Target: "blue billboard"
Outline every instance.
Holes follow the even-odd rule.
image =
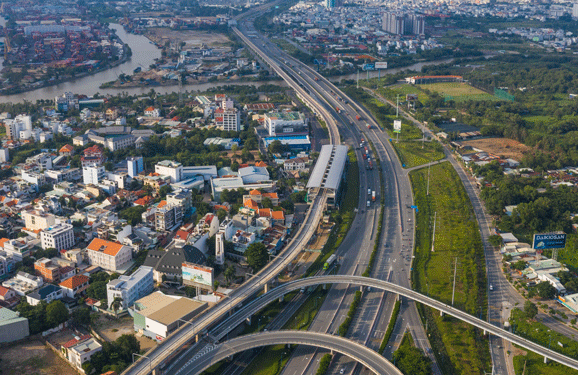
[[[371,71],[375,70],[375,64],[371,64],[367,63],[368,64],[364,64],[362,68],[364,72],[365,71]]]
[[[556,249],[565,248],[566,244],[566,233],[547,233],[545,234],[535,234],[533,241],[533,247],[535,250],[550,249]]]

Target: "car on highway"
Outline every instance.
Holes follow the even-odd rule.
[[[491,291],[493,291],[493,285],[490,284],[489,289]]]
[[[343,368],[341,368],[340,373],[340,374],[344,374],[345,369]]]

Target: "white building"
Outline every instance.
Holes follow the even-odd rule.
[[[129,177],[133,178],[139,174],[140,173],[144,171],[144,163],[143,158],[144,157],[141,156],[137,157],[131,157],[127,158],[127,168]]]
[[[39,276],[31,275],[25,272],[19,271],[16,276],[3,282],[2,286],[13,289],[18,295],[23,296],[32,291],[42,286],[44,283],[43,279]]]
[[[56,224],[56,220],[54,215],[41,212],[37,211],[21,211],[21,216],[24,220],[26,228],[33,231],[46,229],[55,225]]]
[[[302,131],[306,131],[307,121],[304,115],[299,112],[271,112],[265,114],[265,126],[267,129],[270,136],[274,136]]]
[[[107,283],[107,300],[110,307],[114,299],[118,297],[122,299],[122,308],[127,309],[134,304],[135,301],[146,296],[152,292],[154,288],[153,267],[141,266],[131,276],[122,276]]]
[[[64,295],[61,287],[51,284],[47,284],[36,291],[26,295],[26,300],[30,305],[35,306],[43,301],[49,303],[55,300],[63,299]]]
[[[116,272],[121,266],[125,265],[132,260],[132,248],[121,244],[97,238],[94,238],[87,247],[87,256],[90,264],[93,265],[98,266],[106,270]]]
[[[97,185],[105,176],[106,172],[104,166],[84,166],[83,169],[83,182],[85,185],[92,184]]]
[[[238,169],[238,174],[242,179],[245,184],[256,183],[263,181],[269,181],[270,177],[267,168],[263,167],[250,166]]]
[[[167,176],[171,178],[171,183],[175,183],[181,181],[183,178],[183,167],[181,163],[169,160],[163,160],[155,165],[155,172],[163,176]]]
[[[73,225],[65,223],[62,223],[55,226],[50,227],[41,231],[41,246],[43,249],[54,248],[59,251],[65,249],[69,249],[73,247],[75,242],[74,238]]]
[[[87,340],[81,341],[70,347],[66,348],[67,357],[71,364],[83,372],[82,365],[90,360],[92,356],[102,350],[102,346],[94,338],[90,338]]]
[[[215,247],[215,264],[222,265],[224,265],[225,260],[224,251],[224,234],[220,232],[216,234],[215,239],[216,242]]]
[[[5,163],[9,161],[9,150],[5,148],[0,148],[0,163]]]
[[[149,107],[145,109],[144,114],[145,116],[150,117],[159,117],[161,116],[160,111],[159,109],[153,107]]]
[[[234,108],[227,109],[221,108],[216,109],[214,114],[215,118],[215,125],[219,128],[225,131],[240,131],[240,113],[238,109]]]

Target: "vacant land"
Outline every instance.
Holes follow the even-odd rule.
[[[430,162],[440,160],[445,157],[442,147],[439,143],[435,142],[406,141],[397,143],[393,142],[392,143],[399,157],[402,164],[405,168],[411,168],[417,166],[426,164]]]
[[[473,87],[465,83],[455,82],[444,82],[440,83],[426,84],[415,85],[423,90],[427,90],[438,93],[444,97],[455,101],[478,100],[500,100],[495,97],[483,91]]]
[[[166,28],[149,28],[146,36],[154,42],[162,44],[167,41],[177,44],[183,42],[187,45],[183,48],[199,47],[203,44],[210,46],[222,46],[230,44],[230,40],[225,34],[191,30],[174,30]]]
[[[425,195],[428,178],[428,168],[422,168],[410,173],[415,203],[419,209],[417,216],[415,259],[412,276],[415,289],[445,303],[452,303],[453,266],[457,263],[454,306],[471,314],[483,317],[486,305],[484,256],[479,229],[471,204],[459,177],[449,162],[444,162],[431,167],[429,196]],[[423,307],[419,307],[429,323],[428,333],[444,373],[461,374],[482,374],[492,369],[487,339],[482,332],[459,320],[446,316],[440,317],[439,312]],[[432,242],[434,213],[436,213],[435,245],[432,252]]]
[[[124,334],[135,334],[133,318],[128,315],[117,319],[103,314],[99,314],[99,318],[95,325],[97,333],[109,342],[114,341]],[[147,350],[157,345],[155,341],[144,336],[137,336],[136,337],[140,343],[141,349]]]
[[[505,158],[511,158],[520,161],[528,153],[533,149],[515,140],[504,138],[484,138],[482,139],[470,140],[461,142],[461,144],[470,146],[499,156]]]
[[[0,372],[4,375],[76,375],[77,373],[67,362],[56,354],[39,340],[31,340],[0,350]]]

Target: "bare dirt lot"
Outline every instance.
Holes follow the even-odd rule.
[[[130,316],[126,316],[116,319],[113,317],[107,317],[103,314],[100,314],[99,318],[95,325],[97,328],[95,329],[99,335],[108,341],[114,341],[122,335],[125,334],[135,334],[133,318]],[[144,336],[137,335],[135,336],[140,343],[141,349],[147,350],[152,347],[156,346],[156,342]]]
[[[166,41],[169,40],[174,43],[186,42],[185,48],[198,47],[202,44],[215,47],[216,46],[223,46],[228,44],[230,40],[226,35],[218,33],[212,33],[193,30],[173,30],[165,28],[150,28],[146,36],[154,42],[162,44]]]
[[[0,364],[1,373],[5,375],[77,375],[77,372],[63,359],[56,354],[39,340],[31,340],[6,348],[0,349],[0,357],[2,360]]]
[[[504,138],[485,138],[483,139],[470,140],[461,142],[461,144],[470,146],[505,158],[511,158],[520,161],[524,155],[532,151],[531,148],[515,140]]]

